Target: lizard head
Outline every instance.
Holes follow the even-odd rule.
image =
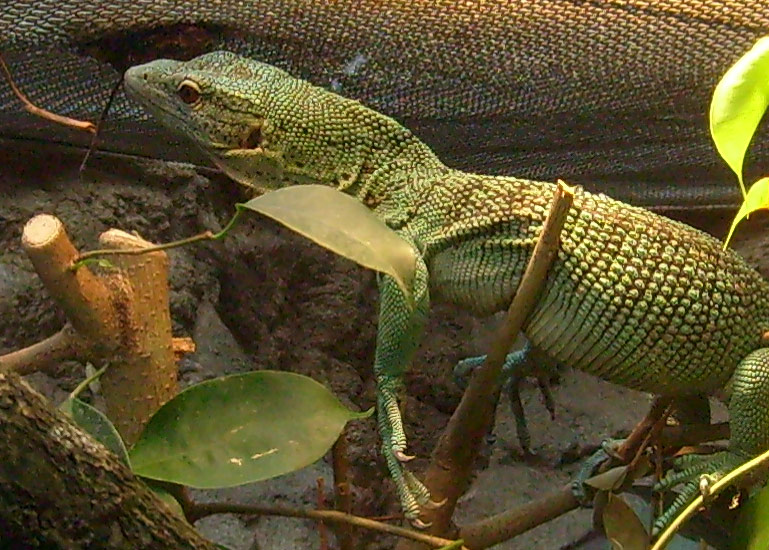
[[[228,52],[213,52],[188,61],[158,60],[131,68],[125,74],[125,87],[129,96],[139,102],[170,130],[193,140],[230,177],[248,186],[271,189],[297,183],[318,183],[336,186],[343,190],[363,181],[381,167],[394,160],[410,144],[420,143],[410,132],[391,119],[350,100],[294,77],[279,68]]]

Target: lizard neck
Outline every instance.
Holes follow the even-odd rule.
[[[393,229],[401,229],[415,217],[421,205],[428,201],[436,182],[452,171],[442,163],[426,145],[415,138],[395,152],[375,154],[372,159],[364,161],[363,165],[378,166],[373,170],[359,170],[357,177],[346,185],[337,185],[338,189],[357,198]]]

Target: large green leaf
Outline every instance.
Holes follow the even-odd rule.
[[[724,248],[727,246],[739,222],[753,212],[762,209],[769,209],[769,178],[762,178],[752,185],[747,194],[744,201],[734,219],[724,244]]]
[[[358,200],[331,187],[320,185],[296,185],[270,192],[237,206],[238,208],[251,210],[272,218],[320,245],[365,267],[390,275],[396,282],[410,301],[412,284],[416,263],[416,256],[413,246],[391,229]]]
[[[347,421],[368,416],[371,412],[359,413],[347,410],[326,387],[305,376],[281,371],[256,371],[250,373],[224,377],[200,383],[185,390],[161,407],[150,420],[141,436],[130,452],[132,470],[140,476],[201,488],[228,487],[270,478],[296,470],[312,463],[324,455],[338,437]]]
[[[70,397],[59,406],[60,410],[72,418],[73,422],[93,437],[122,460],[126,465],[130,465],[127,451],[122,439],[114,426],[105,415],[95,408],[79,399]]]
[[[745,504],[741,510],[730,539],[730,550],[766,550],[769,546],[769,486],[765,486]]]
[[[738,177],[743,194],[745,195],[742,172],[743,162],[747,149],[754,133],[769,104],[769,36],[761,39],[741,58],[728,70],[715,88],[710,109],[710,131],[719,153]]]

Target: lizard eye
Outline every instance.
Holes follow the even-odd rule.
[[[195,105],[200,99],[201,94],[199,86],[194,82],[190,80],[184,80],[179,85],[177,89],[177,93],[180,99],[185,103],[189,105]]]

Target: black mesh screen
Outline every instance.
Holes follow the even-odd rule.
[[[230,49],[276,65],[396,117],[431,144],[447,164],[469,170],[551,180],[561,178],[641,205],[721,205],[734,203],[738,197],[735,179],[714,152],[707,130],[707,111],[711,92],[723,71],[769,29],[769,0],[559,1],[489,0],[341,0],[327,3],[310,0],[210,1],[116,0],[71,1],[6,1],[0,4],[0,48],[11,65],[17,81],[34,101],[57,112],[95,120],[124,67],[156,57],[188,58],[213,49]],[[188,146],[166,136],[120,93],[105,130],[101,148],[178,160],[203,161]],[[0,136],[84,143],[90,138],[25,115],[6,85],[0,81]],[[769,168],[769,140],[759,139],[751,152],[748,180]]]

